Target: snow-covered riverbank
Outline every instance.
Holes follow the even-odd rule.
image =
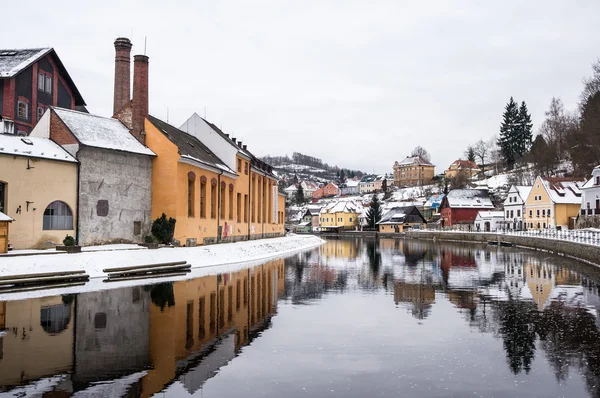
[[[102,269],[116,267],[122,267],[180,261],[186,261],[194,268],[207,267],[258,261],[281,256],[286,254],[319,246],[323,241],[318,237],[310,235],[297,235],[287,237],[268,239],[185,248],[164,248],[153,250],[113,250],[86,252],[75,254],[32,255],[0,258],[0,276],[4,276],[50,272],[83,270],[92,278],[103,277],[107,275]]]

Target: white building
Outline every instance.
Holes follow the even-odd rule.
[[[600,215],[600,165],[594,168],[592,172],[592,178],[584,184],[581,189],[582,193],[582,201],[580,213],[582,215],[588,216],[593,215]]]
[[[476,231],[489,232],[494,232],[502,230],[504,223],[504,212],[500,211],[480,211],[477,215],[474,225]]]
[[[505,228],[509,230],[523,230],[525,225],[523,219],[525,208],[525,203],[532,187],[530,186],[518,186],[512,185],[504,202],[504,216]]]

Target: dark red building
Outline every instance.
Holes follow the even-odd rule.
[[[85,102],[66,69],[53,48],[39,48],[35,49],[22,49],[0,50],[0,133],[28,135],[49,106],[56,106],[64,108],[85,111]]]
[[[456,189],[449,192],[443,199],[440,206],[441,218],[444,226],[451,226],[457,224],[472,224],[477,216],[479,211],[488,211],[494,209],[494,207],[487,191],[474,189]]]

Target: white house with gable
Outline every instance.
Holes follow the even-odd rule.
[[[504,218],[505,228],[509,230],[523,230],[525,226],[523,219],[525,208],[525,203],[532,187],[530,186],[520,186],[512,185],[509,190],[508,195],[504,203]]]
[[[474,223],[475,230],[478,232],[494,232],[502,230],[504,223],[504,213],[501,211],[479,211]]]
[[[582,193],[582,201],[580,213],[583,216],[600,216],[600,165],[594,168],[592,172],[592,178],[585,183],[581,189]]]

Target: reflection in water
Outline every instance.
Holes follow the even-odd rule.
[[[168,396],[337,396],[396,395],[405,389],[410,396],[517,396],[600,395],[599,272],[569,260],[512,248],[419,241],[342,239],[331,240],[319,248],[237,272],[210,275],[198,279],[28,300],[0,302],[0,386],[14,395],[40,394],[148,397],[157,394]]]

